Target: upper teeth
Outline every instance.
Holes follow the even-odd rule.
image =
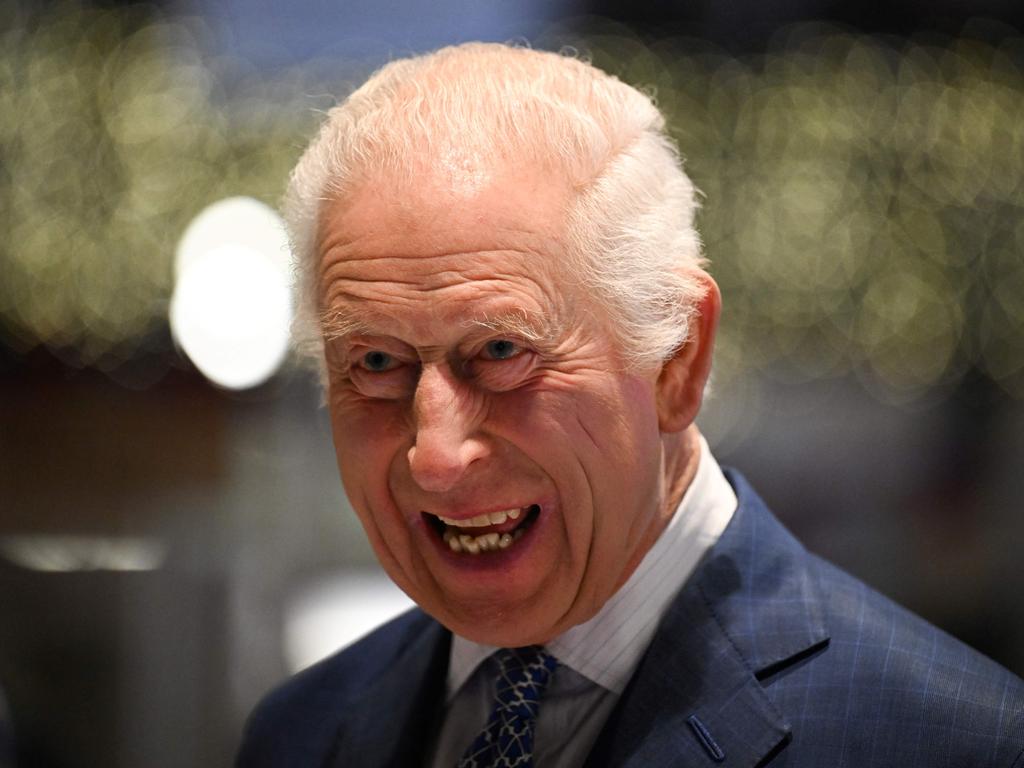
[[[497,525],[505,523],[509,519],[516,520],[520,515],[523,510],[516,508],[487,513],[483,513],[473,518],[460,520],[438,515],[439,519],[448,526],[467,528],[484,527],[490,525]]]

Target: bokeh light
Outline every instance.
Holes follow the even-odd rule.
[[[33,12],[0,3],[7,27],[0,35],[0,226],[7,235],[0,247],[0,339],[17,353],[45,345],[71,364],[109,369],[135,356],[159,328],[166,328],[169,302],[174,285],[173,250],[188,222],[210,202],[242,193],[266,202],[276,202],[297,152],[297,138],[316,120],[310,109],[295,103],[305,91],[298,75],[283,74],[276,84],[263,83],[244,62],[204,54],[205,27],[195,18],[171,18],[143,4],[117,9],[86,9],[75,3],[56,3]],[[274,89],[294,84],[291,106],[278,111]]]
[[[983,372],[1013,397],[1024,397],[1024,95],[1024,40],[1007,36],[998,44],[969,36],[915,40],[871,37],[817,24],[786,29],[761,55],[736,56],[687,37],[643,41],[626,27],[592,20],[550,30],[538,47],[573,46],[596,64],[655,93],[705,200],[699,225],[726,303],[718,383],[723,388],[755,371],[810,380],[855,375],[877,396],[900,403],[951,389],[971,371]],[[174,244],[197,211],[224,197],[246,195],[273,205],[323,109],[361,80],[371,66],[365,61],[315,61],[268,74],[241,60],[212,54],[203,23],[144,6],[88,11],[70,2],[20,17],[0,38],[0,222],[8,236],[0,246],[0,339],[18,353],[43,345],[82,365],[110,366],[111,356],[129,359],[164,322],[174,281]]]
[[[193,363],[211,382],[230,389],[246,389],[263,383],[279,369],[288,352],[292,316],[290,268],[287,253],[287,239],[281,219],[275,211],[251,198],[236,197],[216,202],[201,212],[187,228],[177,248],[175,262],[175,286],[168,313],[174,338]]]
[[[64,573],[80,571],[147,571],[159,569],[166,559],[166,545],[157,539],[136,537],[122,537],[118,538],[75,535],[18,535],[0,537],[0,553],[9,561],[30,570],[52,573]]]

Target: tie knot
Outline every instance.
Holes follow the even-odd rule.
[[[551,673],[558,664],[557,660],[541,647],[536,645],[519,648],[503,649],[495,654],[499,667],[496,691],[496,704],[520,717],[535,718],[539,702],[549,681]]]

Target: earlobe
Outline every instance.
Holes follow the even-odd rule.
[[[667,433],[682,431],[692,424],[701,406],[704,392],[711,369],[713,347],[721,305],[721,296],[717,285],[711,276],[701,270],[696,270],[694,276],[703,286],[704,292],[696,307],[696,312],[692,319],[689,340],[663,365],[656,384],[657,407],[660,431]]]

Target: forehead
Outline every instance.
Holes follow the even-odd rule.
[[[446,323],[460,317],[489,316],[506,312],[544,313],[564,309],[572,292],[565,274],[565,213],[568,189],[536,176],[495,174],[479,185],[453,184],[442,175],[422,179],[415,185],[380,182],[364,184],[357,193],[325,207],[319,229],[320,307],[326,316],[352,316],[363,322],[385,318],[420,323],[426,318]]]

